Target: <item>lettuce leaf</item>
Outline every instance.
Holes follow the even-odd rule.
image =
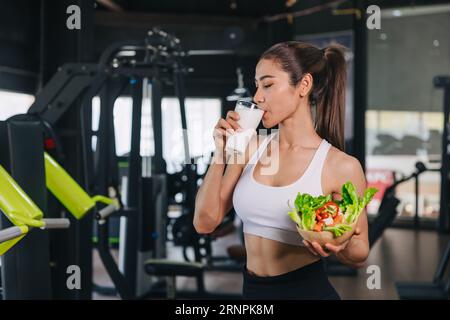
[[[329,231],[333,233],[335,237],[338,237],[342,235],[346,232],[351,230],[352,229],[350,225],[344,224],[336,224],[338,225],[330,226],[326,226],[322,229],[325,231]]]
[[[352,182],[348,181],[342,186],[341,197],[342,195],[342,200],[340,204],[341,209],[344,213],[344,219],[347,224],[351,224],[356,221],[359,216],[366,206],[371,200],[378,190],[379,189],[374,188],[370,188],[366,189],[362,198],[359,198],[355,187]]]
[[[307,230],[313,230],[314,227],[316,223],[315,215],[316,216],[314,211],[310,210],[311,211],[303,212],[301,217],[302,219],[302,226],[301,224],[302,229]]]
[[[367,190],[366,188],[364,195],[360,204],[360,211],[361,211],[367,206],[374,196],[378,191],[378,189],[374,188],[368,188]]]
[[[290,205],[289,200],[288,201],[288,207],[289,207],[291,211],[288,212],[288,214],[293,221],[299,226],[301,226],[302,225],[301,220],[301,218],[295,206],[293,209]]]

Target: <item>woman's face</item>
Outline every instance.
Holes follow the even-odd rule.
[[[288,73],[282,70],[278,63],[273,60],[261,59],[256,66],[255,79],[256,92],[254,96],[254,100],[261,109],[265,111],[262,120],[263,124],[265,128],[270,128],[276,125],[291,115],[299,104],[300,100],[299,89],[291,85]]]

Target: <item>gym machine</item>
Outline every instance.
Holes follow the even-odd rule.
[[[120,42],[111,46],[102,54],[99,64],[67,64],[62,66],[37,97],[26,116],[58,132],[58,120],[69,108],[76,107],[80,116],[80,152],[76,155],[67,155],[53,146],[58,144],[56,134],[52,135],[53,141],[49,146],[62,164],[66,156],[76,156],[82,162],[81,182],[87,193],[107,194],[117,197],[121,203],[121,208],[113,215],[121,218],[120,271],[114,281],[115,288],[94,287],[97,291],[107,294],[118,294],[123,297],[145,297],[156,291],[152,287],[154,277],[147,276],[145,266],[148,258],[159,259],[165,258],[167,199],[167,181],[165,164],[162,155],[161,103],[162,88],[165,83],[175,86],[175,90],[180,100],[186,163],[192,163],[187,142],[187,127],[184,106],[183,74],[187,72],[181,61],[185,54],[181,49],[179,40],[158,29],[151,30],[145,40]],[[114,101],[122,94],[129,94],[133,100],[131,152],[128,156],[128,167],[120,189],[114,139],[113,111]],[[70,251],[62,259],[73,261],[84,270],[83,291],[76,298],[90,299],[92,282],[91,240],[92,228],[88,218],[76,222],[75,236],[71,240]],[[146,99],[151,97],[155,144],[155,154],[151,161],[151,168],[143,173],[143,164],[147,159],[143,159],[140,153],[141,110]],[[96,133],[97,139],[95,151],[92,151],[91,108],[92,98],[98,94],[101,100],[99,129]],[[99,241],[98,247],[102,260],[109,272],[115,268],[112,258],[106,263],[103,253],[110,247],[103,236],[105,242]],[[97,233],[108,236],[108,224],[107,220],[97,226]],[[193,265],[178,266],[174,264],[173,275],[182,274],[183,270]],[[119,282],[127,284],[127,294],[121,293]],[[195,198],[195,190],[191,189],[192,196],[188,199]],[[57,248],[55,252],[61,252],[63,248]]]
[[[2,166],[0,166],[0,184],[2,188],[0,195],[0,209],[14,226],[8,227],[0,231],[0,256],[3,255],[24,237],[32,228],[49,229],[68,228],[71,222],[66,219],[45,219],[42,212],[23,190],[14,180]]]
[[[151,238],[152,230],[148,233],[151,221],[137,216],[142,213],[143,207],[152,208],[160,205],[160,211],[166,213],[160,203],[159,196],[166,187],[159,185],[156,176],[151,182],[142,183],[148,187],[146,191],[155,198],[142,197],[138,185],[140,181],[139,135],[140,131],[140,110],[142,99],[142,83],[136,80],[149,75],[155,77],[155,82],[159,81],[160,73],[164,73],[164,61],[154,61],[153,51],[162,51],[161,58],[164,60],[163,43],[159,43],[150,35],[145,41],[123,43],[111,46],[102,56],[99,65],[87,64],[68,64],[63,66],[47,84],[36,98],[35,102],[30,108],[28,114],[15,117],[14,121],[20,121],[27,126],[33,125],[36,139],[26,140],[35,143],[28,148],[33,151],[36,146],[42,146],[35,152],[40,158],[38,164],[43,162],[43,139],[48,152],[56,153],[60,161],[64,161],[64,154],[53,129],[57,126],[61,116],[74,105],[79,109],[81,121],[80,126],[82,146],[79,155],[70,155],[82,158],[84,187],[87,191],[100,190],[104,194],[112,189],[118,193],[117,182],[115,172],[117,168],[113,162],[115,158],[112,122],[112,109],[114,101],[128,82],[132,85],[131,91],[136,98],[134,105],[134,123],[139,123],[139,130],[133,129],[134,151],[130,157],[129,182],[128,198],[130,206],[120,212],[130,220],[128,238],[137,236],[138,226],[143,228],[142,238]],[[72,236],[55,238],[53,251],[60,261],[53,264],[61,270],[54,270],[52,275],[66,273],[61,268],[69,263],[79,266],[82,271],[82,288],[74,298],[91,299],[92,283],[92,219],[83,219],[72,224],[76,227]],[[99,91],[102,98],[101,126],[95,155],[92,151],[90,126],[91,120],[90,112],[92,99]],[[125,294],[118,293],[123,297],[129,298],[136,295],[133,289],[138,281],[133,265],[136,261],[130,262],[133,257],[126,257],[127,261],[125,276],[131,289]],[[110,61],[113,55],[124,50],[133,50],[151,60],[141,65],[135,61],[121,61],[119,66],[118,58]],[[109,273],[120,274],[114,270],[114,261],[110,254],[107,241],[100,240],[98,247],[103,262]],[[108,230],[107,220],[99,219],[97,234],[107,234]],[[32,159],[24,149],[21,154],[24,167]],[[132,249],[137,250],[136,245],[138,239],[134,238],[126,248],[130,256]],[[44,204],[46,196],[42,192],[45,188],[45,183],[41,183],[38,189]],[[59,288],[58,298],[74,297],[64,292],[64,288]],[[49,287],[50,281],[43,275],[41,285]],[[62,210],[55,206],[50,212],[59,216]],[[118,292],[119,282],[123,282],[119,275],[114,283]],[[41,174],[40,181],[45,181],[43,170],[34,170]],[[144,205],[136,202],[143,198],[149,202]],[[154,90],[155,94],[154,101],[158,104],[158,90]],[[176,72],[183,72],[180,65],[176,64]],[[151,190],[153,183],[160,193]],[[170,38],[171,43],[178,43],[178,39]],[[21,161],[14,159],[11,163],[15,165]],[[48,237],[45,244],[39,246],[48,247]],[[162,159],[162,151],[156,155]],[[42,132],[50,133],[44,138]],[[160,114],[160,105],[155,108]],[[160,143],[157,151],[163,150]]]
[[[59,262],[54,260],[49,245],[49,234],[38,229],[64,229],[69,227],[69,220],[59,217],[43,218],[43,212],[47,212],[46,191],[42,132],[39,123],[10,120],[0,122],[0,155],[1,175],[0,208],[4,213],[0,218],[0,227],[3,238],[1,261],[2,299],[50,299],[55,297],[56,286],[66,284],[65,280],[57,283],[52,282],[52,267]],[[55,230],[53,234],[62,232]],[[27,232],[32,228],[32,232]]]
[[[152,296],[160,284],[152,281],[162,267],[167,274],[167,268],[159,266],[145,267],[166,257],[165,249],[167,226],[167,180],[166,167],[162,155],[161,101],[163,85],[173,85],[180,102],[185,158],[184,174],[197,179],[195,160],[190,158],[184,102],[183,75],[188,72],[182,61],[186,53],[182,50],[178,39],[158,29],[152,29],[145,40],[115,43],[104,51],[98,64],[69,63],[62,66],[36,97],[27,114],[14,117],[11,121],[33,124],[40,144],[39,153],[41,163],[45,162],[44,149],[60,163],[64,164],[65,160],[70,157],[80,163],[81,172],[72,172],[87,194],[105,194],[119,199],[120,209],[109,213],[121,219],[120,273],[110,254],[108,240],[108,219],[97,219],[103,223],[96,223],[96,232],[99,237],[98,248],[102,260],[112,278],[115,288],[104,288],[92,284],[92,219],[83,211],[87,217],[80,219],[63,200],[56,201],[55,195],[43,193],[46,184],[41,183],[38,189],[43,203],[48,201],[48,212],[51,217],[65,216],[71,221],[71,227],[68,234],[55,234],[43,247],[50,245],[50,252],[55,261],[50,277],[53,281],[54,298],[91,299],[93,289],[105,294],[118,294],[125,298]],[[131,152],[126,159],[128,163],[124,179],[119,181],[117,158],[115,150],[113,116],[114,101],[122,94],[129,94],[133,100]],[[155,154],[151,159],[151,166],[143,166],[150,160],[140,156],[141,110],[146,99],[151,99],[153,126],[155,141]],[[65,272],[64,265],[77,264],[82,270],[82,289],[76,292],[70,292],[61,284],[56,284]],[[185,188],[184,210],[181,219],[195,232],[188,218],[193,216],[197,185],[190,183]],[[79,132],[66,132],[58,126],[60,118],[71,108],[75,108],[79,114]],[[66,154],[58,139],[58,135],[76,135],[80,142],[77,154]],[[196,263],[183,263],[164,261],[170,268],[170,276],[184,275],[200,265]],[[101,101],[99,129],[96,133],[91,130],[92,114],[92,98],[99,95]],[[33,158],[23,151],[23,161],[27,162]],[[96,150],[92,151],[92,139],[96,135]],[[43,182],[44,170],[34,170],[39,173]],[[200,264],[201,273],[206,268]]]

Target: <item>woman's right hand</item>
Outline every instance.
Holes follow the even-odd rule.
[[[235,111],[228,111],[227,116],[226,114],[226,119],[221,118],[217,123],[215,127],[214,126],[213,136],[215,143],[216,151],[223,152],[226,142],[227,137],[233,134],[237,130],[241,128],[237,122],[239,119],[239,114]]]

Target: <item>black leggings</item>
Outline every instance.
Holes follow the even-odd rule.
[[[253,299],[257,300],[262,299],[281,299],[285,300],[290,299],[330,300],[340,300],[339,295],[329,281],[325,271],[323,261],[321,260],[281,275],[262,277],[249,273],[245,265],[243,272],[243,299]]]

